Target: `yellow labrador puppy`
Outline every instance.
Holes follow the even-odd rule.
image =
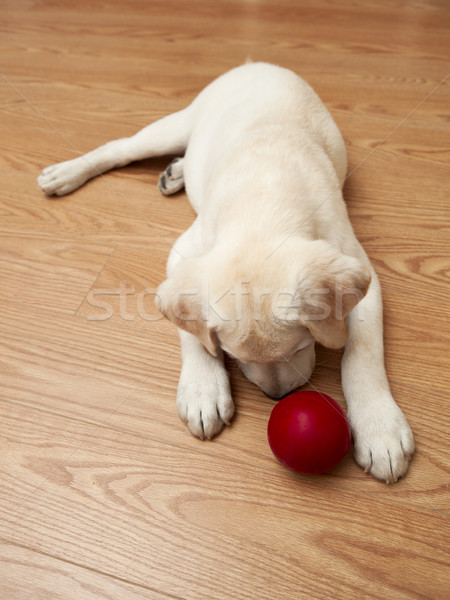
[[[223,351],[235,358],[245,375],[271,397],[280,398],[307,382],[315,365],[315,341],[329,348],[346,347],[342,363],[342,379],[358,464],[379,479],[392,483],[405,473],[414,450],[413,435],[405,417],[393,399],[385,372],[383,353],[382,303],[378,279],[350,224],[341,191],[347,168],[345,144],[332,118],[310,86],[289,70],[263,63],[251,63],[234,69],[213,82],[185,109],[157,121],[130,138],[116,140],[84,156],[45,169],[37,181],[46,194],[66,195],[89,179],[112,168],[152,156],[179,153],[185,156],[172,162],[160,178],[160,189],[167,195],[184,187],[198,216],[193,225],[180,237],[169,256],[166,281],[158,289],[157,302],[162,313],[179,327],[183,362],[177,397],[178,412],[195,436],[211,438],[229,423],[235,411],[223,359]]]

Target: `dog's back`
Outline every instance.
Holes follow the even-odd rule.
[[[317,95],[307,83],[291,71],[266,63],[249,63],[236,68],[221,76],[204,89],[188,108],[192,111],[193,124],[185,159],[185,181],[190,199],[194,202],[196,210],[200,208],[201,200],[197,201],[196,196],[205,196],[205,189],[200,189],[199,180],[204,187],[214,175],[217,167],[222,166],[227,156],[233,153],[236,146],[265,128],[267,133],[265,143],[269,146],[271,138],[267,125],[278,129],[273,137],[279,137],[279,129],[284,126],[286,132],[300,131],[325,151],[332,163],[340,186],[344,181],[347,165],[344,141],[333,119]]]

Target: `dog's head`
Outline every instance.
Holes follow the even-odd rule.
[[[364,296],[370,283],[370,272],[358,260],[340,253],[325,241],[290,241],[267,258],[250,245],[245,250],[230,257],[229,250],[216,249],[198,258],[181,261],[167,280],[158,289],[157,304],[163,315],[183,329],[198,337],[210,354],[217,356],[221,349],[236,359],[245,375],[271,397],[279,398],[307,382],[315,365],[314,341],[330,348],[339,348],[345,345],[348,335],[346,317]]]

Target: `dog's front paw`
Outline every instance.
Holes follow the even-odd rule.
[[[410,427],[402,412],[395,403],[371,414],[365,414],[352,424],[352,430],[354,442],[354,458],[358,465],[377,479],[389,483],[395,482],[406,473],[415,448],[413,435]]]
[[[182,376],[178,387],[177,400],[177,405],[180,418],[186,423],[192,434],[202,439],[210,439],[219,433],[225,425],[229,425],[234,413],[234,407],[227,374],[214,376],[201,380]]]
[[[53,165],[44,169],[38,179],[38,186],[48,195],[54,195],[61,196],[70,193],[82,185],[89,178],[87,165],[83,161],[83,159],[79,158]]]

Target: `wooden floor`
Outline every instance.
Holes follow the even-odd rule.
[[[0,598],[7,600],[118,599],[265,600],[330,599],[443,599],[449,597],[450,433],[449,372],[449,236],[450,89],[446,78],[450,70],[450,6],[446,0],[189,0],[79,0],[2,0],[0,11],[0,137],[1,141],[0,242],[0,476]],[[153,309],[151,292],[164,277],[164,264],[173,241],[194,219],[184,193],[168,200],[160,195],[155,183],[167,160],[145,161],[97,179],[66,199],[50,200],[35,185],[42,167],[73,157],[111,139],[130,135],[152,120],[185,106],[207,82],[249,57],[288,66],[310,81],[335,117],[348,146],[351,173],[345,191],[354,227],[375,265],[384,287],[387,372],[396,398],[416,432],[417,452],[407,477],[391,487],[375,481],[358,468],[350,455],[327,476],[296,477],[278,465],[266,442],[266,424],[273,404],[230,365],[237,415],[231,427],[213,441],[204,443],[192,438],[176,415],[175,395],[180,362],[176,330]],[[340,353],[320,350],[312,385],[343,402],[339,370]]]

